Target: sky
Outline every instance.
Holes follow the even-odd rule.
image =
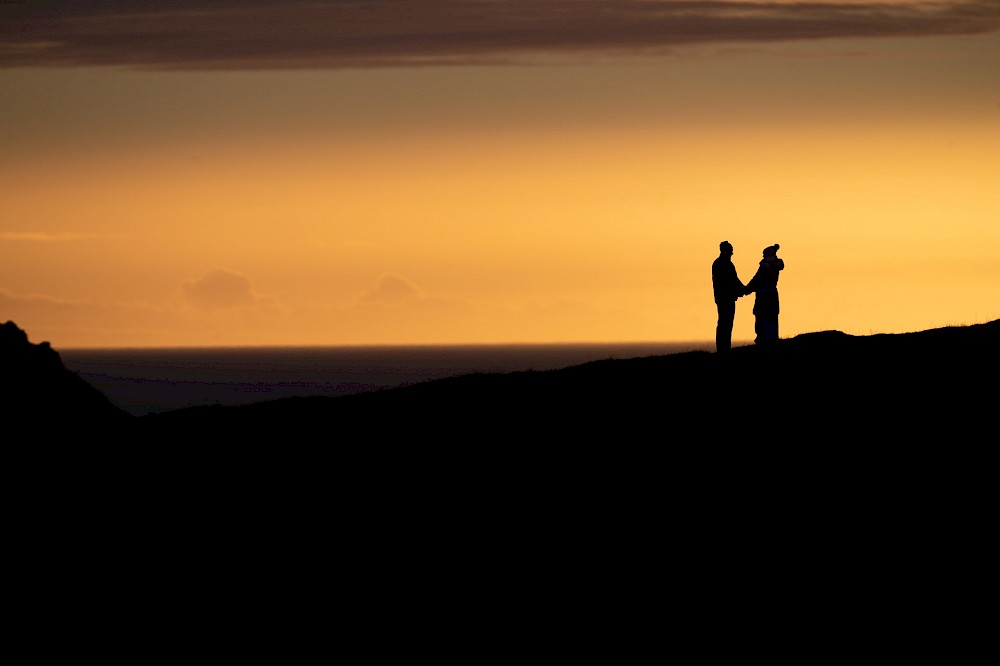
[[[1,1],[0,6],[0,317],[55,348],[593,342],[697,342],[714,340],[716,316],[710,270],[723,239],[732,242],[738,275],[749,282],[767,245],[780,244],[781,337],[830,329],[860,336],[975,324],[1000,319],[1000,0],[731,1],[697,0],[368,0],[260,2],[255,0]],[[734,345],[753,340],[752,295],[737,302]]]

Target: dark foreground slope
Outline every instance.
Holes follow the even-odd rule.
[[[975,602],[994,565],[989,543],[995,502],[995,423],[1000,322],[896,335],[851,336],[833,331],[796,336],[766,350],[743,346],[724,356],[705,352],[594,362],[555,371],[470,375],[370,393],[330,398],[285,399],[239,407],[200,407],[140,417],[122,414],[67,372],[47,345],[31,346],[14,326],[3,329],[4,437],[15,572],[42,570],[29,580],[35,596],[78,591],[80,599],[120,599],[131,610],[136,592],[171,611],[174,601],[215,627],[221,610],[269,631],[285,616],[300,630],[317,622],[316,599],[327,599],[376,629],[360,627],[366,646],[384,641],[384,612],[409,624],[425,618],[473,637],[485,624],[507,629],[512,617],[550,631],[557,616],[607,623],[620,615],[630,631],[666,616],[702,646],[718,644],[719,599],[771,641],[767,648],[844,646],[844,636],[877,637],[952,659],[986,620]],[[434,610],[440,603],[459,609],[456,619]]]
[[[962,444],[991,441],[997,402],[996,378],[1000,363],[1000,321],[909,333],[854,336],[835,331],[810,333],[779,341],[772,348],[738,347],[726,355],[701,351],[628,359],[607,359],[556,370],[466,375],[378,391],[335,397],[286,398],[249,405],[194,407],[135,418],[112,405],[105,396],[63,366],[58,354],[46,343],[30,344],[27,334],[10,321],[0,327],[4,424],[10,429],[36,435],[61,432],[74,437],[183,445],[319,447],[345,452],[442,444],[569,447],[602,443],[625,447],[670,445],[671,449],[756,443],[778,445],[939,442]]]
[[[756,617],[758,599],[776,599],[799,612],[806,597],[828,608],[870,615],[864,626],[882,627],[886,617],[926,617],[926,606],[954,608],[938,591],[976,586],[994,493],[999,321],[986,324],[893,335],[853,336],[833,331],[795,336],[768,350],[743,346],[726,355],[704,352],[594,362],[552,371],[468,375],[364,394],[286,399],[236,407],[199,407],[139,417],[135,437],[144,482],[165,487],[170,504],[187,506],[189,519],[211,533],[238,520],[253,537],[253,547],[327,560],[345,555],[366,583],[400,571],[404,579],[431,581],[432,588],[416,598],[436,598],[439,580],[498,599],[526,584],[513,606],[555,585],[565,600],[602,593],[591,582],[600,579],[645,598],[647,589],[661,599],[690,598],[697,615],[717,613],[717,601],[734,592],[755,604],[740,616]],[[874,590],[900,606],[887,614],[883,603],[861,608]],[[800,620],[815,626],[815,612]]]
[[[284,399],[243,406],[196,407],[139,417],[137,431],[141,436],[237,443],[323,444],[345,448],[408,443],[501,443],[514,446],[541,443],[565,445],[600,442],[626,445],[661,444],[684,448],[705,443],[731,444],[802,445],[818,443],[899,442],[907,438],[943,437],[950,441],[972,441],[989,435],[995,410],[1000,320],[988,323],[901,334],[854,336],[834,331],[805,334],[779,341],[773,348],[739,347],[724,355],[701,351],[631,359],[606,359],[558,370],[467,375],[357,395]]]

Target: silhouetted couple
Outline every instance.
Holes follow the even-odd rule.
[[[753,278],[745,286],[740,279],[731,258],[734,252],[733,247],[727,240],[720,243],[720,253],[712,265],[713,290],[718,312],[716,332],[716,352],[730,351],[734,323],[736,302],[740,297],[756,293],[753,311],[755,318],[755,344],[763,346],[778,340],[779,297],[777,287],[779,272],[784,269],[784,261],[775,255],[780,247],[777,243],[763,249],[763,257]]]

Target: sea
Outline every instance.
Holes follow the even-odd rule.
[[[58,350],[64,366],[101,391],[116,406],[136,416],[202,405],[237,405],[298,396],[335,396],[378,390],[465,374],[553,370],[599,360],[639,358],[700,350],[714,351],[714,342],[663,342],[389,346],[137,348],[103,349],[74,348]]]

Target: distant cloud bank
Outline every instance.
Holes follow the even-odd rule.
[[[538,57],[602,53],[661,53],[679,46],[705,43],[750,42],[832,38],[928,36],[981,34],[1000,30],[1000,3],[996,0],[893,0],[792,2],[767,0],[324,0],[278,2],[254,0],[168,0],[152,3],[118,0],[83,2],[74,1],[0,3],[0,67],[31,66],[121,66],[156,69],[268,69],[333,68],[522,62]]]
[[[4,231],[0,233],[0,241],[16,241],[49,243],[50,242],[68,242],[99,239],[118,238],[119,236],[108,234],[87,233],[75,232],[59,232],[55,233],[41,232],[33,232],[31,231],[23,232]]]

